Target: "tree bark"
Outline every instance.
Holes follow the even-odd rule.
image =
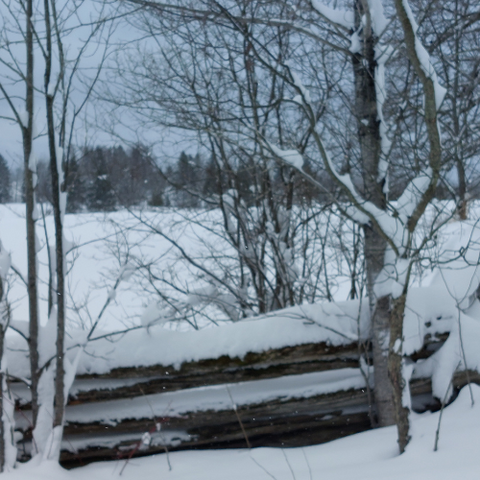
[[[438,182],[442,165],[442,147],[437,117],[439,86],[436,82],[436,75],[428,57],[428,53],[423,48],[417,36],[417,29],[408,0],[395,0],[395,8],[402,27],[408,57],[422,85],[424,93],[424,116],[429,144],[429,166],[431,170],[429,184],[413,212],[409,217],[407,225],[409,233],[413,234],[420,219],[428,205],[433,199]],[[394,400],[400,452],[403,453],[410,438],[408,417],[409,407],[402,402],[403,391],[407,387],[403,372],[403,357],[402,353],[403,331],[403,322],[408,284],[407,279],[401,297],[394,300],[391,318],[391,328],[389,363],[389,371],[394,393]],[[405,248],[407,255],[411,243]]]
[[[6,458],[5,451],[5,428],[3,420],[3,414],[4,406],[3,404],[4,400],[3,393],[0,397],[0,473],[4,471],[5,459]],[[3,318],[0,320],[2,324],[0,326],[0,389],[3,384],[3,365],[2,358],[3,360],[4,340],[4,335]],[[0,303],[3,298],[3,281],[0,275]],[[1,250],[1,243],[0,248]]]
[[[65,296],[64,273],[63,226],[63,215],[61,203],[61,190],[59,168],[59,161],[56,148],[55,139],[54,108],[54,95],[50,90],[52,59],[52,26],[50,20],[49,0],[45,0],[44,5],[45,11],[46,45],[45,92],[48,139],[50,159],[50,170],[52,186],[52,196],[55,230],[56,286],[57,324],[56,355],[55,393],[53,427],[62,427],[64,419],[65,403],[64,385],[65,381],[64,354],[65,326]]]
[[[26,217],[28,274],[27,282],[29,305],[29,350],[31,377],[32,413],[32,423],[35,428],[39,408],[38,401],[39,364],[38,343],[38,333],[39,325],[38,310],[36,233],[35,231],[36,219],[34,191],[34,177],[35,173],[31,171],[30,159],[32,152],[33,133],[34,83],[33,28],[32,22],[33,14],[33,0],[26,0],[26,34],[25,38],[26,50],[26,110],[28,118],[27,125],[22,125],[22,131],[24,155],[25,187]]]
[[[409,432],[409,407],[404,404],[404,392],[407,387],[403,372],[403,324],[406,300],[406,292],[403,295],[393,300],[393,305],[390,317],[390,334],[388,364],[388,369],[393,390],[393,396],[395,408],[395,417],[398,434],[398,441],[400,453],[403,453],[410,439]]]
[[[369,6],[364,4],[364,0],[354,0],[356,30],[360,28],[363,16],[368,19],[362,30],[362,51],[353,56],[353,68],[355,84],[355,105],[357,120],[357,131],[360,147],[364,195],[366,200],[371,202],[383,210],[386,205],[386,198],[383,191],[384,179],[379,178],[379,167],[381,152],[381,140],[375,80],[377,64],[375,57],[376,38],[370,24]],[[366,266],[367,288],[370,306],[372,331],[372,340],[375,386],[374,390],[378,425],[383,426],[395,424],[392,389],[389,381],[387,360],[388,356],[389,319],[389,298],[385,297],[377,299],[374,288],[377,277],[383,267],[386,245],[384,238],[375,230],[369,226],[364,226],[364,251]]]

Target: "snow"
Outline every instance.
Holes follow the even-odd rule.
[[[23,110],[22,111],[18,111],[18,115],[23,128],[28,128],[29,116],[27,111]]]
[[[74,277],[76,294],[87,288],[93,277],[98,284],[101,277],[88,276],[102,266],[106,280],[94,305],[99,309],[109,298],[109,292],[116,292],[116,298],[110,297],[115,315],[126,314],[125,304],[136,312],[135,323],[126,326],[136,328],[124,335],[113,335],[110,323],[100,327],[93,337],[101,337],[85,346],[88,329],[70,325],[67,343],[67,383],[71,384],[75,372],[104,374],[115,368],[160,365],[177,369],[184,363],[225,355],[242,358],[249,352],[261,352],[270,349],[316,342],[338,345],[351,343],[368,336],[368,301],[351,301],[298,306],[261,317],[251,317],[235,323],[222,322],[219,326],[196,330],[176,329],[171,321],[175,314],[162,303],[146,295],[139,303],[137,286],[139,251],[129,251],[127,256],[105,258],[105,245],[116,245],[115,224],[136,219],[129,214],[120,211],[109,216],[91,215],[65,216],[69,234],[83,256]],[[449,336],[443,347],[426,360],[404,365],[405,371],[414,378],[431,378],[435,396],[448,399],[451,388],[451,377],[458,370],[480,370],[480,352],[478,348],[480,333],[480,303],[474,294],[479,284],[480,233],[476,221],[450,222],[439,231],[435,246],[428,254],[440,263],[424,282],[424,286],[409,288],[404,325],[404,337],[397,347],[408,355],[422,348],[425,336],[449,332]],[[152,408],[157,415],[179,415],[193,409],[219,410],[277,399],[304,398],[345,389],[366,387],[359,369],[345,369],[340,371],[324,372],[229,385],[214,386],[102,403],[93,412],[83,405],[69,407],[67,421],[115,423],[126,417],[139,418],[151,416]],[[17,245],[24,220],[20,209],[1,207],[0,218],[12,227],[2,230],[3,252],[11,252],[12,259],[23,271],[26,265]],[[409,260],[400,258],[390,250],[383,284],[387,291],[397,294],[404,288]],[[18,334],[7,336],[9,373],[23,378],[29,376],[25,342]],[[208,298],[218,296],[216,285],[205,281],[195,283],[183,299],[184,304],[197,308]],[[53,354],[53,315],[41,329],[43,362]],[[395,204],[401,217],[390,225],[399,229],[414,201],[405,196]],[[60,441],[58,432],[43,431],[40,423],[38,434],[43,443]],[[103,388],[115,388],[123,384],[141,383],[145,378],[106,381]],[[13,326],[23,332],[27,331],[27,323],[21,320],[21,307],[14,312]],[[73,383],[72,394],[95,387],[89,380],[80,380]],[[422,187],[422,177],[417,177],[409,187],[408,194],[414,197]],[[143,242],[140,234],[133,243],[158,253],[158,244]],[[111,445],[112,439],[106,434],[98,438],[98,445]],[[168,441],[180,441],[185,432],[176,432]],[[20,388],[16,393],[27,402],[28,393]],[[169,216],[152,216],[161,225]],[[88,439],[77,438],[74,445],[83,446]],[[45,254],[45,243],[39,239],[40,254]],[[388,226],[389,213],[378,221]],[[17,280],[11,291],[19,291],[21,283]],[[396,443],[392,441],[389,452],[396,452]],[[160,442],[162,438],[152,435],[151,442]],[[46,410],[42,414],[46,420],[52,412]],[[185,240],[198,237],[200,231]],[[186,219],[179,216],[178,225]],[[442,439],[447,431],[442,426]],[[402,228],[397,238],[406,231]]]
[[[55,93],[55,82],[49,82],[47,89],[47,95],[51,97],[53,97]]]
[[[319,0],[312,0],[312,4],[313,8],[330,22],[341,26],[347,29],[353,29],[354,25],[354,16],[353,11],[349,11],[341,9],[332,8],[326,5]]]
[[[349,51],[354,54],[359,53],[361,50],[361,43],[360,39],[359,34],[358,32],[355,32],[350,36],[351,44],[349,48]]]
[[[137,433],[117,434],[113,435],[100,435],[96,436],[92,444],[92,438],[86,438],[79,435],[75,437],[70,436],[68,442],[62,442],[62,450],[69,451],[73,453],[86,448],[94,446],[100,448],[107,448],[115,446],[120,442],[131,442],[130,448],[136,448],[139,441]],[[187,441],[191,439],[190,435],[182,431],[171,430],[167,431],[161,431],[153,433],[145,432],[145,440],[149,439],[149,445],[162,445],[177,446],[183,441]]]
[[[2,280],[6,280],[8,272],[11,266],[11,257],[10,253],[5,250],[1,241],[0,239],[0,279]]]
[[[446,95],[446,88],[440,85],[435,69],[431,61],[430,56],[417,35],[418,27],[408,0],[403,0],[403,5],[413,29],[415,36],[415,48],[418,59],[426,76],[430,78],[434,86],[436,108],[439,109]]]
[[[101,311],[116,281],[120,279],[115,300],[110,302],[101,319],[99,328],[108,331],[141,325],[141,315],[149,304],[160,302],[162,308],[171,308],[168,302],[161,301],[160,293],[182,307],[174,319],[181,319],[188,305],[189,294],[210,285],[218,289],[222,296],[215,297],[217,304],[208,306],[206,297],[201,305],[196,304],[194,313],[203,328],[212,321],[223,322],[228,318],[224,311],[227,291],[180,258],[179,252],[165,239],[149,231],[141,222],[144,221],[165,232],[205,268],[210,268],[221,278],[225,268],[229,270],[234,249],[219,233],[225,227],[218,211],[208,212],[191,212],[169,209],[142,213],[137,217],[124,211],[107,214],[81,214],[65,216],[65,237],[71,247],[67,259],[67,288],[69,328],[88,329]],[[25,243],[18,240],[25,237],[25,207],[21,205],[0,205],[0,221],[2,225],[2,240],[6,250],[12,254],[12,262],[23,277],[26,277],[27,267]],[[39,271],[40,315],[42,324],[46,324],[48,272],[47,250],[43,230],[43,220],[36,227],[39,256]],[[28,302],[24,302],[26,291],[24,283],[16,275],[12,276],[12,283],[9,295],[13,310],[13,319],[17,328],[28,318]],[[334,298],[345,299],[349,290],[348,271],[344,263],[330,262],[330,268],[341,268],[330,285]],[[158,282],[159,294],[152,288],[141,267],[151,263],[160,267],[153,272],[168,282]],[[317,236],[315,241],[310,243],[309,261],[321,268],[320,247],[321,238]],[[52,214],[47,211],[46,224],[50,240],[54,240]],[[336,251],[335,238],[330,238],[326,258],[334,258]],[[232,290],[247,302],[251,301],[251,289]],[[169,315],[166,327],[170,329],[183,328]],[[314,283],[318,271],[312,270],[311,277],[302,278],[297,281]],[[245,252],[255,256],[256,241],[252,240]],[[296,251],[291,256],[293,262],[298,262],[300,252]],[[268,276],[273,269],[268,259],[265,268]],[[168,285],[170,281],[181,288],[177,291]],[[120,233],[121,225],[126,225],[129,230]],[[292,265],[292,273],[297,267],[301,271],[301,265]],[[256,211],[248,211],[247,215],[254,216]],[[294,212],[296,221],[300,212]],[[320,231],[324,230],[323,224],[319,224]]]
[[[388,427],[346,437],[323,445],[300,448],[265,448],[175,452],[142,458],[97,463],[67,471],[54,462],[44,462],[38,466],[24,465],[14,471],[3,474],[3,480],[102,480],[106,478],[120,478],[126,480],[150,479],[181,480],[264,480],[271,477],[277,480],[306,479],[339,480],[451,480],[458,477],[464,480],[478,480],[480,445],[477,438],[480,427],[480,387],[473,385],[472,389],[476,402],[472,407],[468,388],[464,388],[455,402],[444,410],[442,418],[438,451],[432,451],[440,413],[411,415],[411,428],[413,436],[404,454],[399,457],[396,439],[396,427]]]
[[[296,150],[283,150],[275,146],[276,145],[269,144],[270,148],[275,155],[281,159],[286,163],[292,166],[297,169],[302,170],[304,162],[302,155]]]
[[[386,134],[388,130],[383,113],[383,106],[386,99],[385,76],[385,65],[393,50],[391,46],[385,46],[379,43],[375,47],[375,54],[377,65],[375,71],[375,84],[377,104],[377,113],[380,124],[381,150],[382,154],[379,162],[378,171],[378,182],[386,178],[388,169],[388,157],[392,143]],[[383,21],[379,23],[383,26]],[[371,0],[370,3],[376,3]]]
[[[382,0],[368,0],[368,4],[369,6],[373,30],[376,36],[379,38],[387,27],[389,22],[388,21],[384,14],[384,9],[382,4]]]
[[[368,303],[355,301],[338,302],[332,312],[330,305],[308,305],[287,309],[278,314],[243,320],[242,322],[225,324],[220,327],[186,331],[177,331],[166,329],[162,325],[152,324],[161,314],[155,304],[146,309],[144,320],[149,329],[141,329],[130,332],[126,335],[114,335],[90,342],[85,349],[86,354],[80,358],[78,373],[106,373],[115,368],[158,365],[179,367],[184,363],[219,357],[224,355],[242,358],[249,352],[262,352],[267,350],[315,342],[325,342],[331,345],[339,345],[358,340],[359,330],[364,337],[368,330]],[[28,364],[23,353],[13,350],[9,352],[11,358],[12,374],[21,377],[28,376]],[[66,346],[78,344],[79,338],[75,331],[70,331],[70,336]],[[18,337],[9,339],[12,348],[20,349],[23,343]],[[100,337],[106,332],[97,331],[95,336]],[[75,351],[70,350],[66,355],[73,356]]]
[[[396,209],[399,214],[405,225],[409,218],[413,213],[430,184],[432,177],[432,171],[429,167],[425,172],[418,174],[407,186],[402,194],[396,202]]]
[[[306,89],[297,73],[295,72],[290,68],[289,70],[294,82],[295,87],[301,92],[301,99],[305,101],[307,104],[311,104],[311,98],[309,93],[307,89]],[[303,159],[302,161],[302,165],[303,165]],[[301,166],[299,167],[296,168],[301,168]]]
[[[451,380],[453,375],[456,371],[469,370],[473,370],[480,371],[480,355],[478,351],[478,340],[480,333],[480,321],[462,313],[460,313],[457,318],[452,320],[452,326],[450,335],[444,345],[430,357],[416,366],[414,372],[414,377],[419,378],[423,377],[432,378],[432,389],[435,396],[442,400],[449,400],[451,392]]]
[[[447,289],[448,293],[458,304],[461,309],[465,309],[470,307],[472,303],[472,297],[480,284],[480,232],[477,223],[473,221],[467,221],[465,222],[457,222],[451,223],[444,228],[442,232],[443,245],[442,246],[442,253],[438,261],[444,264],[441,268],[437,269],[431,280],[431,285],[442,286]]]
[[[179,391],[147,395],[128,399],[105,401],[97,404],[94,410],[87,404],[70,406],[67,410],[67,422],[82,423],[99,422],[106,425],[113,425],[125,419],[138,419],[169,416],[174,417],[194,411],[218,411],[231,409],[236,405],[253,405],[281,399],[285,401],[297,398],[306,398],[345,390],[365,388],[365,380],[359,369],[346,368],[340,370],[310,373],[299,375],[292,375],[278,378],[188,389]]]
[[[28,165],[29,170],[34,173],[38,172],[37,171],[37,158],[35,152],[32,150],[30,154]]]
[[[182,363],[227,355],[241,358],[249,352],[262,352],[269,349],[314,342],[326,342],[333,345],[355,342],[359,333],[364,338],[368,331],[368,302],[349,301],[296,307],[263,317],[249,318],[236,323],[220,323],[221,327],[186,331],[176,328],[174,308],[146,294],[138,280],[134,255],[115,269],[115,258],[104,256],[104,249],[110,238],[117,238],[104,228],[113,225],[102,215],[89,214],[65,217],[68,228],[67,235],[74,237],[82,259],[74,267],[69,277],[77,305],[82,305],[82,297],[95,285],[88,297],[93,320],[108,300],[109,292],[116,291],[116,298],[105,312],[105,323],[99,324],[92,338],[107,337],[90,342],[78,363],[79,373],[104,373],[119,367],[162,365],[179,368]],[[473,302],[474,292],[480,281],[478,263],[480,248],[480,234],[474,221],[450,223],[443,228],[438,247],[439,261],[446,264],[433,273],[428,281],[431,286],[409,289],[404,327],[404,353],[409,354],[421,348],[425,335],[453,331],[458,317],[457,305],[465,310],[464,314],[472,318],[480,318],[472,309],[479,307],[479,302]],[[21,213],[3,208],[0,213],[10,227],[3,232],[5,251],[12,251],[12,259],[20,271],[26,271],[26,260],[18,249],[18,234],[24,227]],[[402,291],[409,260],[399,258],[391,252],[392,257],[383,273],[384,280],[379,279],[378,288],[398,294]],[[28,377],[28,362],[25,354],[26,346],[21,336],[12,334],[8,336],[9,352],[9,364],[13,374],[23,378]],[[217,295],[216,287],[208,283],[195,283],[183,298],[181,305],[199,309],[205,299]],[[71,323],[67,337],[67,358],[74,363],[78,350],[74,346],[84,344],[89,330]],[[22,333],[28,331],[26,322],[22,321],[27,316],[26,305],[14,299],[13,326]],[[128,241],[141,244],[144,251],[169,251],[164,245],[142,240],[142,235]],[[137,329],[123,335],[109,335],[126,315],[136,315],[135,322],[120,326],[121,330],[133,327]],[[98,275],[99,269],[113,274],[121,283],[112,291],[112,282],[105,282],[100,290],[102,276]],[[41,356],[45,360],[53,354],[53,336],[45,325],[40,334],[50,339],[49,346]],[[17,280],[11,291],[23,299],[23,283]],[[110,215],[110,219],[131,221],[132,217],[120,212]],[[477,356],[466,360],[468,364],[477,364]],[[40,284],[42,297],[46,297],[44,284]],[[168,216],[160,216],[158,221],[167,221]],[[186,242],[195,237],[184,236]],[[184,275],[191,275],[187,268]],[[181,272],[177,265],[177,276]]]
[[[379,298],[391,294],[395,299],[402,295],[406,282],[406,278],[411,260],[400,258],[393,251],[389,246],[385,254],[384,267],[378,276],[375,283],[374,289],[375,295]]]

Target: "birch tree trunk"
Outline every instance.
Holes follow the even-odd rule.
[[[52,26],[51,22],[49,0],[45,0],[44,5],[45,12],[46,46],[45,86],[45,92],[48,142],[50,159],[50,170],[52,186],[52,197],[55,231],[55,249],[56,287],[55,296],[57,308],[56,372],[55,377],[55,397],[53,427],[62,426],[65,406],[64,389],[64,378],[65,374],[64,363],[65,317],[65,286],[63,236],[63,216],[64,212],[61,203],[62,191],[63,185],[60,184],[60,172],[62,159],[57,157],[57,151],[55,139],[54,108],[54,96],[51,85],[52,57],[53,53],[52,46]],[[61,71],[63,71],[63,65],[60,65]],[[53,7],[56,0],[52,0]]]
[[[0,473],[4,471],[5,459],[6,455],[5,440],[5,427],[3,421],[4,398],[3,395],[0,395]],[[3,318],[0,318],[1,325],[0,325],[0,385],[4,384],[3,383],[3,362],[1,362],[1,359],[3,359],[4,341],[4,337]],[[2,303],[3,297],[4,292],[3,285],[2,273],[0,270],[0,304]],[[1,242],[0,244],[0,255],[1,253]]]
[[[0,472],[7,471],[14,466],[16,459],[16,450],[13,437],[13,424],[14,400],[11,395],[6,381],[7,369],[7,361],[5,353],[5,334],[9,324],[10,318],[10,309],[6,299],[4,302],[5,290],[4,283],[6,280],[11,261],[10,254],[5,251],[0,240]]]
[[[37,266],[36,223],[35,186],[36,180],[36,161],[32,153],[34,112],[34,60],[33,15],[33,0],[26,0],[26,33],[25,37],[26,55],[26,102],[27,124],[22,126],[24,157],[25,187],[26,219],[28,275],[27,279],[29,306],[29,352],[31,377],[32,415],[32,422],[35,427],[39,407],[38,399],[39,365],[38,340],[39,326],[37,280]]]
[[[362,50],[352,56],[355,85],[355,102],[358,138],[360,147],[364,194],[366,200],[383,210],[386,206],[386,199],[383,189],[386,180],[379,175],[379,167],[381,155],[381,138],[376,89],[376,79],[377,63],[375,57],[376,38],[371,23],[370,9],[366,0],[354,0],[355,30],[361,30]],[[364,225],[364,250],[366,269],[367,288],[370,307],[375,387],[374,389],[378,426],[394,425],[395,421],[393,398],[387,363],[388,351],[390,301],[388,297],[376,298],[374,286],[377,278],[383,267],[386,248],[386,242],[380,234],[369,225]],[[367,19],[361,28],[362,18]]]

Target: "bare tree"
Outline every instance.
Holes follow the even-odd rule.
[[[0,240],[0,393],[0,472],[7,471],[14,466],[16,459],[16,449],[13,434],[14,421],[13,423],[14,400],[10,392],[7,382],[8,370],[5,343],[5,335],[10,322],[10,307],[7,300],[8,281],[8,277],[11,261],[10,254],[5,250]]]
[[[144,30],[150,34],[161,61],[140,45],[119,62],[129,62],[130,70],[119,65],[109,83],[108,91],[113,93],[120,79],[126,90],[120,99],[105,92],[104,97],[121,107],[143,104],[145,109],[133,111],[145,126],[163,125],[167,127],[184,128],[196,135],[195,140],[210,159],[215,179],[215,193],[204,200],[208,205],[219,208],[222,215],[224,237],[235,252],[239,275],[228,288],[243,314],[262,313],[296,304],[302,299],[313,298],[315,294],[307,291],[312,282],[299,277],[296,263],[305,259],[308,249],[299,248],[301,235],[310,231],[304,218],[315,219],[325,207],[312,206],[307,215],[300,214],[304,202],[301,192],[306,184],[291,166],[272,163],[271,154],[259,140],[259,134],[277,138],[281,144],[290,140],[283,136],[285,122],[302,122],[294,104],[280,101],[285,91],[285,82],[275,70],[266,68],[256,60],[251,38],[262,37],[277,58],[287,58],[292,48],[289,31],[279,26],[273,30],[246,24],[234,29],[225,29],[223,25],[185,23],[185,18],[169,19],[146,13],[136,20]],[[324,109],[321,104],[328,99],[330,87],[319,80],[319,108],[316,114],[319,119]],[[311,133],[291,137],[302,151],[308,148]],[[168,40],[166,44],[155,36],[160,31]],[[286,10],[286,6],[273,6],[271,11]],[[258,7],[251,3],[243,7],[249,11]],[[130,72],[142,72],[141,78]],[[178,92],[182,92],[182,101],[178,101]],[[316,267],[321,270],[323,263],[319,262]],[[166,76],[158,74],[161,67]],[[308,265],[303,271],[313,271]],[[303,239],[308,243],[309,233]],[[159,108],[163,115],[156,115]]]
[[[468,201],[479,181],[479,176],[475,166],[478,159],[478,151],[480,136],[478,121],[480,81],[479,38],[480,16],[476,8],[476,3],[469,0],[455,0],[446,2],[436,2],[432,8],[432,12],[421,25],[422,32],[432,38],[428,50],[433,56],[438,58],[435,65],[440,74],[447,89],[445,101],[441,108],[442,117],[441,122],[443,133],[443,147],[450,165],[457,174],[456,200],[458,217],[462,220],[467,219],[467,207]],[[448,23],[443,19],[449,18]]]
[[[184,127],[210,136],[212,144],[230,160],[232,151],[243,152],[246,137],[251,142],[256,164],[272,169],[269,158],[309,180],[321,190],[324,186],[303,168],[305,158],[320,162],[343,194],[336,201],[343,214],[363,227],[368,295],[371,306],[375,376],[375,396],[380,425],[397,423],[401,453],[408,442],[408,407],[402,403],[403,392],[408,386],[408,379],[403,376],[403,318],[410,277],[422,250],[439,226],[438,221],[419,237],[418,224],[434,196],[439,182],[446,169],[440,139],[437,116],[444,94],[427,51],[422,45],[415,19],[408,2],[397,1],[385,9],[380,1],[358,1],[335,8],[321,2],[300,2],[293,8],[283,3],[229,2],[206,1],[194,5],[188,2],[163,3],[137,0],[130,2],[145,7],[143,27],[156,39],[159,53],[169,72],[168,82],[187,77],[186,83],[175,89],[176,102],[165,102],[167,89],[163,83],[152,75],[157,59],[145,55],[143,77],[149,80],[156,107],[168,104],[178,117],[163,125]],[[223,95],[223,86],[212,74],[228,55],[220,56],[218,44],[209,37],[207,24],[230,48],[235,76],[253,84],[241,90],[249,93],[238,102]],[[401,67],[408,80],[402,94],[416,99],[417,107],[408,122],[403,122],[404,111],[395,98],[389,98],[388,68],[390,59],[403,53],[405,59]],[[196,45],[205,51],[209,67],[202,71],[179,46],[167,50],[161,39],[175,29],[183,32],[184,45]],[[266,85],[265,78],[273,78],[282,91],[262,98],[260,116],[246,114],[237,107]],[[389,174],[394,171],[394,158],[405,169],[415,162],[404,188],[393,203],[389,193]],[[235,119],[241,127],[216,130],[219,118]],[[266,119],[267,112],[275,112],[280,119],[266,128],[257,118]],[[345,116],[340,121],[348,135],[338,133],[336,110]],[[397,146],[407,137],[414,138],[401,153]],[[319,95],[329,85],[339,97]],[[146,84],[137,82],[135,92],[141,99]],[[285,38],[290,48],[284,49],[277,47]],[[204,106],[212,111],[206,118],[201,113]],[[229,66],[221,66],[219,79]]]
[[[49,314],[50,320],[54,314],[56,326],[55,366],[43,365],[46,370],[55,369],[52,428],[45,446],[41,448],[46,458],[58,460],[63,432],[65,409],[68,391],[75,376],[76,364],[82,350],[78,351],[76,361],[67,364],[65,356],[66,304],[65,287],[67,243],[64,234],[64,219],[67,201],[67,188],[65,178],[75,125],[78,116],[84,107],[97,80],[108,51],[108,42],[95,68],[94,78],[88,81],[86,91],[77,104],[72,99],[72,93],[81,71],[81,63],[93,40],[98,41],[106,21],[105,12],[101,9],[96,20],[89,19],[86,39],[83,39],[79,51],[70,59],[67,54],[64,45],[66,33],[85,28],[81,19],[71,26],[72,19],[76,18],[84,5],[85,1],[71,2],[68,9],[63,5],[58,6],[56,0],[44,0],[43,9],[44,30],[42,35],[36,34],[44,62],[44,91],[48,145],[49,150],[53,213],[55,229],[55,248],[48,260],[52,263],[50,270],[55,276],[54,289],[55,311],[51,303]],[[61,97],[56,106],[56,98]]]
[[[29,352],[31,372],[32,410],[33,421],[35,422],[38,414],[38,336],[39,322],[37,280],[37,268],[36,221],[39,216],[35,200],[36,174],[36,158],[33,150],[34,128],[34,29],[32,20],[34,12],[34,0],[28,0],[22,4],[6,0],[1,3],[6,14],[1,55],[1,61],[5,70],[6,74],[0,81],[0,88],[4,101],[8,104],[11,113],[2,117],[17,123],[21,131],[22,136],[24,167],[24,181],[26,212],[27,240],[28,274],[27,284],[29,303]],[[25,95],[20,97],[19,103],[16,89],[17,82],[25,88]],[[20,44],[25,49],[19,59],[17,49]],[[23,29],[20,23],[22,18],[25,22]]]
[[[108,44],[101,54],[93,78],[80,77],[83,59],[89,51],[92,40],[101,35],[105,20],[105,12],[100,9],[97,21],[88,13],[88,19],[82,20],[82,7],[87,4],[82,0],[71,2],[59,2],[55,0],[45,0],[42,4],[31,1],[23,2],[6,1],[2,2],[6,20],[0,61],[8,72],[0,79],[0,90],[12,113],[2,118],[15,121],[22,130],[24,157],[28,264],[29,328],[30,389],[32,396],[32,413],[34,453],[43,453],[47,458],[58,459],[64,416],[66,386],[65,381],[66,373],[64,346],[66,321],[65,310],[65,257],[66,245],[64,240],[63,223],[66,201],[64,175],[77,117],[84,107],[98,76],[108,51]],[[37,257],[36,224],[39,213],[35,200],[35,190],[37,182],[36,159],[33,147],[35,136],[45,134],[48,139],[55,232],[55,248],[49,251],[51,282],[49,308],[47,329],[55,323],[56,357],[44,359],[49,347],[43,343],[54,339],[48,338],[41,342],[39,316]],[[34,113],[39,116],[34,110],[34,98],[40,96],[45,100],[45,111],[46,128],[37,132],[34,123]],[[71,57],[65,52],[64,42],[79,41],[77,35],[79,31],[86,32],[86,38],[80,40],[80,46]],[[42,89],[34,74],[34,58],[44,69],[44,83]],[[17,85],[25,85],[26,96],[18,96]],[[83,80],[86,92],[79,93],[78,88]],[[20,46],[25,46],[26,52],[18,54]],[[20,20],[25,18],[26,26],[22,28]],[[48,384],[55,381],[55,386]]]

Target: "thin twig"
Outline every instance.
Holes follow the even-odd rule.
[[[293,479],[294,480],[296,480],[296,477],[293,470],[291,465],[286,454],[285,449],[282,448],[281,450],[288,466],[292,475]]]
[[[311,467],[305,452],[305,450],[302,446],[301,450],[304,456],[306,463],[308,467],[310,480],[313,480]]]
[[[270,477],[274,480],[277,480],[275,476],[274,476],[264,467],[251,455],[250,456],[251,460],[260,468]]]
[[[232,407],[236,415],[238,421],[242,430],[246,443],[248,448],[251,449],[251,445],[242,421],[240,417],[237,409],[237,405],[235,403],[232,396],[228,385],[226,385],[226,389],[230,398],[232,403]]]
[[[441,406],[440,414],[435,436],[434,451],[436,452],[438,449],[439,436],[442,417],[443,413],[451,386],[453,389],[453,376],[446,390]],[[457,367],[457,369],[460,364],[460,362]]]

